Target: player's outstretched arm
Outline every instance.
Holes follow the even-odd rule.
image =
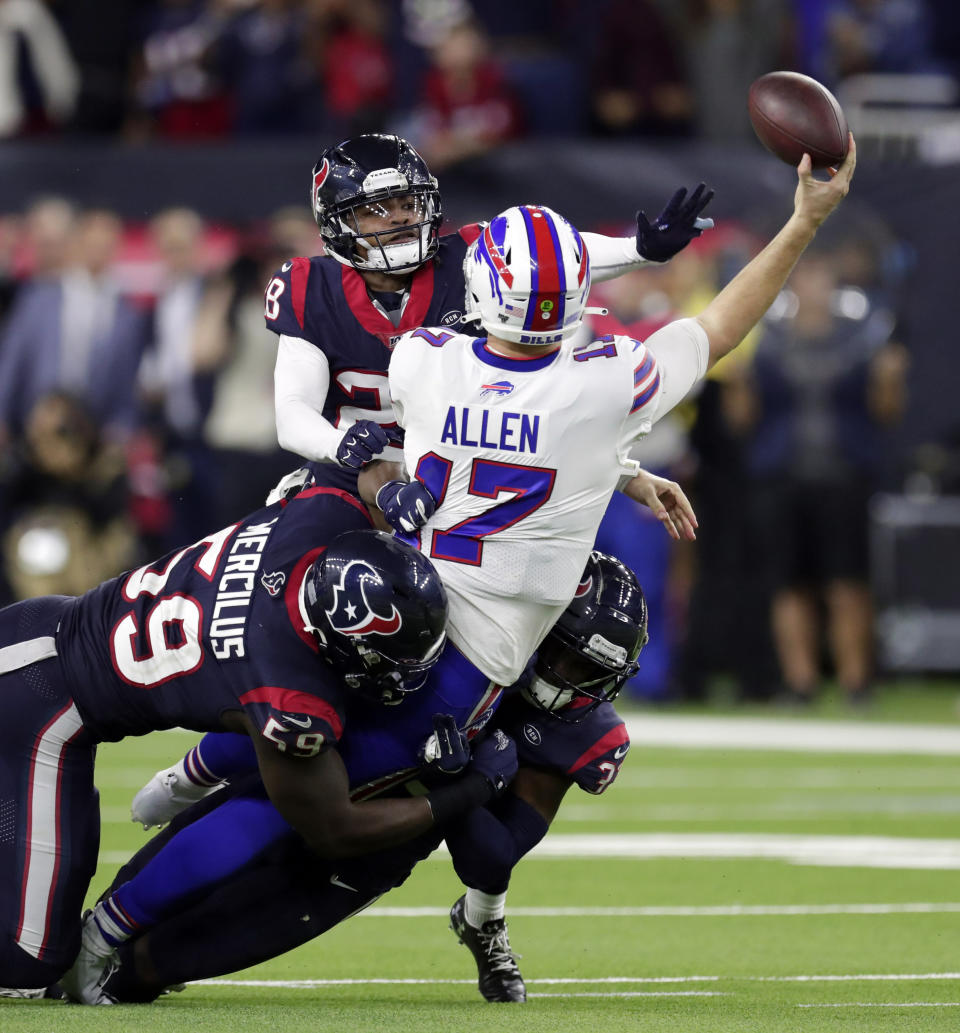
[[[591,280],[595,283],[609,280],[649,262],[660,263],[668,261],[705,230],[713,227],[713,220],[701,216],[715,193],[701,182],[688,199],[686,188],[678,188],[658,216],[651,223],[643,211],[636,212],[637,231],[635,236],[618,238],[587,232],[581,234],[589,253],[591,265]]]
[[[798,184],[795,194],[793,214],[777,235],[713,300],[697,318],[709,338],[709,366],[713,365],[737,346],[768,309],[784,285],[795,264],[813,239],[819,227],[847,194],[856,164],[856,147],[851,133],[847,158],[829,180],[818,180],[813,175],[809,156],[805,154],[797,170]]]

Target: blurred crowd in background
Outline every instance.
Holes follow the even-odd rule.
[[[955,74],[959,20],[953,4],[902,0],[460,0],[0,0],[0,123],[0,135],[26,139],[101,134],[129,141],[221,139],[241,135],[307,134],[320,146],[360,131],[391,129],[409,137],[441,173],[513,138],[550,135],[748,138],[744,97],[751,79],[777,66],[806,71],[830,84],[863,71]],[[273,408],[274,337],[264,328],[262,288],[286,258],[321,253],[317,231],[306,203],[249,226],[208,224],[200,211],[174,207],[126,224],[109,208],[77,209],[68,198],[47,196],[18,212],[0,213],[0,601],[47,593],[74,593],[202,535],[259,506],[273,483],[299,463],[277,447]],[[885,438],[903,417],[908,395],[910,344],[898,319],[903,270],[888,230],[874,226],[827,239],[801,262],[764,324],[641,447],[643,465],[682,481],[696,504],[701,530],[695,546],[673,545],[656,522],[623,497],[615,498],[597,543],[635,568],[652,604],[652,639],[631,692],[647,700],[703,699],[721,674],[739,698],[804,703],[832,676],[853,705],[869,701],[875,673],[867,507],[878,488],[897,487],[904,471],[890,467]],[[747,228],[726,222],[668,263],[597,286],[594,297],[610,314],[592,317],[594,331],[644,337],[671,319],[696,313],[757,248]]]
[[[694,136],[727,140],[751,135],[742,100],[752,79],[773,68],[791,68],[811,75],[835,89],[847,77],[870,73],[955,75],[960,69],[960,12],[951,0],[349,0],[0,0],[0,138],[57,132],[175,140],[306,133],[337,137],[388,127],[408,137],[437,169],[506,140],[528,135]]]

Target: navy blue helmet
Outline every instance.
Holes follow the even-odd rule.
[[[400,703],[405,694],[420,688],[443,650],[448,605],[445,589],[431,562],[417,550],[382,532],[360,529],[339,535],[311,567],[304,581],[304,609],[325,658],[351,688],[370,700],[387,704]]]
[[[438,249],[441,220],[441,202],[436,180],[421,156],[406,140],[392,134],[367,134],[354,137],[324,151],[312,170],[311,205],[327,253],[340,262],[358,269],[400,273],[412,271],[432,257]],[[388,215],[384,202],[389,198],[402,198],[408,217],[405,224],[361,236],[358,215],[364,212]]]
[[[615,699],[624,684],[638,669],[640,652],[648,640],[648,614],[644,593],[634,573],[616,558],[594,550],[589,559],[575,597],[555,623],[539,647],[531,681],[525,690],[527,697],[538,706],[564,721],[577,722],[603,702]]]

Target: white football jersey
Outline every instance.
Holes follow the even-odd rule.
[[[650,347],[624,336],[609,336],[537,358],[511,359],[491,351],[484,340],[436,328],[422,328],[403,336],[394,349],[389,369],[390,389],[399,424],[405,429],[404,458],[409,475],[421,479],[438,500],[437,510],[420,531],[418,546],[434,563],[446,587],[450,604],[449,639],[493,682],[506,686],[515,681],[551,626],[574,595],[610,497],[625,471],[629,446],[685,394],[706,368],[706,336],[694,320],[681,320],[651,336]],[[653,347],[659,335],[665,345],[663,361]]]

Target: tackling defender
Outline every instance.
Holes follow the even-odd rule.
[[[524,763],[510,791],[495,803],[473,812],[477,820],[455,820],[397,849],[324,865],[306,852],[299,837],[287,836],[247,864],[213,878],[208,875],[231,853],[231,840],[251,833],[238,806],[251,794],[250,780],[233,770],[231,786],[184,812],[121,871],[94,913],[137,917],[139,924],[114,957],[102,957],[95,989],[85,1003],[150,1000],[169,985],[237,970],[283,953],[325,931],[403,881],[417,861],[431,852],[445,835],[457,870],[468,886],[503,894],[516,861],[543,837],[568,787],[575,783],[591,793],[602,793],[614,780],[629,746],[626,729],[611,704],[623,683],[635,673],[648,630],[643,591],[630,571],[610,556],[592,554],[575,598],[541,647],[534,666],[494,718],[495,724],[514,738]],[[478,959],[481,992],[492,1000],[524,1000],[524,987],[511,952],[504,921],[489,921],[474,934],[463,922],[464,899],[453,908],[454,928]],[[441,751],[448,762],[466,757],[465,744],[453,736]],[[199,901],[197,884],[185,887],[183,873],[202,869],[205,880]],[[156,879],[158,867],[171,875],[167,885]],[[427,769],[417,772],[417,781],[431,777]]]
[[[390,720],[377,714],[386,707],[350,703],[351,691],[383,704],[407,698],[406,716],[426,736],[438,709],[448,709],[452,721],[469,726],[489,697],[455,661],[444,678],[444,698],[419,690],[442,653],[446,608],[445,591],[428,560],[370,526],[369,516],[356,498],[319,487],[264,509],[157,562],[103,583],[80,598],[50,597],[21,602],[0,611],[0,750],[4,795],[13,802],[12,835],[0,840],[4,872],[0,985],[36,989],[55,983],[75,959],[81,942],[80,907],[96,865],[99,836],[98,795],[92,779],[96,743],[171,727],[241,731],[251,736],[262,781],[278,813],[321,856],[346,856],[397,843],[421,833],[458,810],[490,799],[490,778],[468,776],[422,799],[352,802],[342,760],[329,746],[339,741],[348,714],[365,713],[388,730],[380,749],[367,760],[367,778],[379,777],[416,758],[416,747],[389,736]]]
[[[279,445],[314,462],[290,475],[292,484],[312,475],[314,482],[356,492],[356,472],[388,445],[388,437],[396,426],[387,385],[387,369],[393,347],[402,334],[424,325],[457,329],[466,309],[462,263],[467,249],[483,229],[473,224],[441,237],[442,209],[438,185],[422,158],[406,140],[386,133],[353,137],[324,151],[313,170],[309,202],[326,251],[325,257],[291,259],[271,279],[265,290],[265,325],[279,336],[275,378],[275,405]],[[615,238],[585,232],[595,281],[611,278],[647,262],[665,262],[714,223],[700,216],[714,194],[701,183],[688,199],[684,188],[677,191],[653,224],[639,211],[635,237]]]

